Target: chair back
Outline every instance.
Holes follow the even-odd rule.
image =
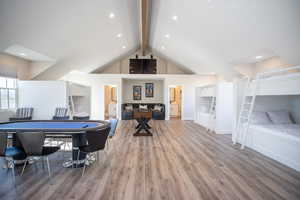
[[[109,120],[110,124],[110,128],[111,128],[109,133],[109,137],[113,137],[115,134],[118,123],[118,119],[111,119]]]
[[[55,113],[53,117],[53,120],[68,120],[69,118],[68,113],[68,109],[63,107],[59,107],[55,109]]]
[[[43,147],[45,138],[45,134],[41,132],[25,132],[21,133],[17,133],[17,136],[21,143],[25,151],[28,156],[41,156],[43,152]]]
[[[88,116],[73,116],[73,120],[88,120],[91,118]]]
[[[22,108],[18,108],[16,112],[16,118],[28,118],[32,117],[33,112],[33,108],[30,108],[24,107]]]
[[[88,145],[83,148],[83,151],[88,153],[97,151],[102,150],[105,148],[106,141],[108,137],[110,129],[110,127],[107,127],[107,128],[95,131],[89,131],[86,133],[86,137]]]
[[[0,133],[0,155],[1,157],[5,157],[5,154],[7,146],[7,136],[9,135],[2,133]]]
[[[57,117],[66,117],[68,112],[68,109],[67,108],[59,107],[55,109],[55,113],[54,116]]]

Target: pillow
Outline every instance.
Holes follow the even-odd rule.
[[[133,106],[131,105],[127,105],[126,107],[125,105],[125,110],[131,111],[132,109],[133,111]]]
[[[148,109],[147,105],[139,105],[139,109],[146,110]]]
[[[156,111],[160,111],[161,113],[162,108],[162,106],[156,105],[155,105],[153,110]]]
[[[269,118],[266,112],[254,111],[253,112],[251,118],[251,124],[272,124],[272,123]]]
[[[293,124],[292,119],[291,121],[290,115],[288,111],[271,111],[266,113],[268,114],[268,115],[271,120],[274,124]]]

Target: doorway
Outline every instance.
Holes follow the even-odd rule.
[[[169,119],[172,120],[181,120],[182,116],[182,86],[178,85],[176,86],[170,86],[169,89]]]
[[[107,120],[111,118],[117,118],[117,105],[118,101],[117,94],[117,87],[113,85],[105,85],[104,88],[104,119]]]

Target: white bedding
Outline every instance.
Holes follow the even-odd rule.
[[[252,130],[250,131],[254,131],[256,130],[272,134],[289,137],[295,139],[300,140],[300,124],[268,124],[266,125],[252,125],[248,128]]]

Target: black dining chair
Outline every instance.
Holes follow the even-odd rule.
[[[110,145],[111,147],[110,143],[110,139],[111,141],[114,135],[115,135],[118,123],[119,120],[114,118],[112,118],[109,120],[110,124],[110,129],[111,127],[108,137],[107,142],[107,146],[108,150]]]
[[[34,109],[29,107],[28,108],[26,107],[21,107],[16,110],[16,114],[8,119],[10,120],[8,121],[17,121],[28,120],[32,120],[33,112]]]
[[[28,162],[30,158],[37,157],[41,157],[43,160],[44,162],[44,158],[46,158],[49,177],[50,179],[51,177],[51,173],[50,169],[49,158],[48,157],[52,154],[56,152],[61,148],[57,146],[44,146],[45,136],[45,134],[41,132],[26,132],[22,133],[17,133],[17,136],[21,143],[27,155],[27,157],[24,164],[21,175],[23,175],[25,169]]]
[[[86,135],[87,145],[79,147],[77,159],[77,163],[79,163],[79,158],[80,152],[82,152],[86,154],[86,157],[84,161],[84,166],[82,174],[83,177],[86,168],[86,164],[88,155],[92,153],[96,153],[95,157],[97,158],[96,160],[98,161],[98,152],[105,149],[105,145],[110,131],[110,127],[108,127],[106,128],[94,131],[87,131],[85,135]]]
[[[11,166],[12,170],[13,179],[15,180],[15,167],[14,158],[17,157],[26,157],[25,153],[21,148],[15,147],[8,147],[7,140],[8,142],[7,135],[9,134],[1,133],[0,134],[0,157],[4,157],[6,159],[8,167]]]
[[[59,107],[55,109],[55,113],[53,117],[52,116],[52,120],[69,120],[70,117],[68,115],[68,108],[60,107]]]

